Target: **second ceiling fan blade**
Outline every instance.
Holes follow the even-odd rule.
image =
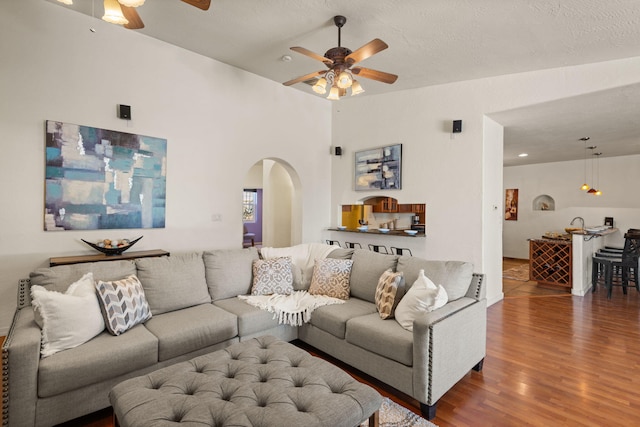
[[[346,57],[345,61],[351,64],[354,64],[368,58],[381,51],[389,47],[385,42],[381,40],[376,38],[353,52]]]
[[[312,58],[322,62],[328,65],[334,64],[332,63],[334,62],[330,59],[320,55],[305,48],[301,47],[291,47],[290,49],[294,51]]]
[[[291,80],[283,83],[283,85],[288,86],[301,82],[312,79],[312,78],[320,76],[326,73],[325,69],[320,71],[317,71]]]
[[[140,29],[144,28],[144,24],[134,7],[130,7],[124,6],[118,3],[125,17],[128,21],[128,23],[124,25],[125,28],[130,29]]]
[[[181,0],[184,2],[188,4],[196,7],[200,9],[205,11],[209,9],[211,1],[209,0]]]
[[[393,74],[371,69],[359,67],[352,68],[353,73],[359,76],[389,84],[393,83],[397,80],[398,76]]]

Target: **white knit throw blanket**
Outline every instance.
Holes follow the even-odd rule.
[[[278,320],[278,324],[288,324],[294,326],[299,326],[310,321],[312,312],[317,308],[326,305],[341,304],[346,301],[340,299],[321,295],[312,295],[305,291],[296,291],[289,295],[282,295],[278,294],[270,295],[239,295],[238,298],[244,300],[249,304],[274,314],[273,318]]]

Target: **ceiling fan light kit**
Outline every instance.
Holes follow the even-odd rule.
[[[361,84],[354,79],[354,75],[390,84],[396,82],[398,75],[361,67],[351,67],[355,64],[387,48],[387,44],[379,39],[375,39],[353,52],[349,49],[341,46],[341,29],[346,22],[346,17],[338,15],[333,18],[335,24],[338,29],[338,47],[331,48],[322,56],[302,47],[291,47],[292,50],[324,63],[329,70],[327,71],[322,70],[305,75],[283,83],[287,86],[317,78],[316,83],[312,86],[313,91],[321,95],[326,93],[329,86],[329,94],[326,99],[337,100],[347,94],[347,89],[351,89],[352,96],[365,92]]]
[[[124,6],[129,7],[139,7],[143,5],[145,1],[146,0],[118,0],[119,3]]]
[[[121,7],[117,0],[104,0],[104,14],[102,19],[107,22],[119,25],[125,25],[129,23],[123,14]]]

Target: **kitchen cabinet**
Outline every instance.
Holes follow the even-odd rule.
[[[529,264],[530,270],[530,279],[541,284],[560,286],[568,288],[572,288],[572,245],[571,241],[548,239],[531,239],[530,244]]]
[[[396,198],[386,197],[381,197],[376,199],[375,203],[373,205],[373,212],[388,213],[395,213],[399,212],[398,209],[398,204]]]

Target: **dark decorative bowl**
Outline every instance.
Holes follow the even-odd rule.
[[[130,241],[128,245],[119,247],[111,248],[102,247],[95,244],[82,239],[81,240],[93,248],[107,255],[120,255],[124,252],[130,248],[144,236],[140,236],[140,237],[134,240]]]

